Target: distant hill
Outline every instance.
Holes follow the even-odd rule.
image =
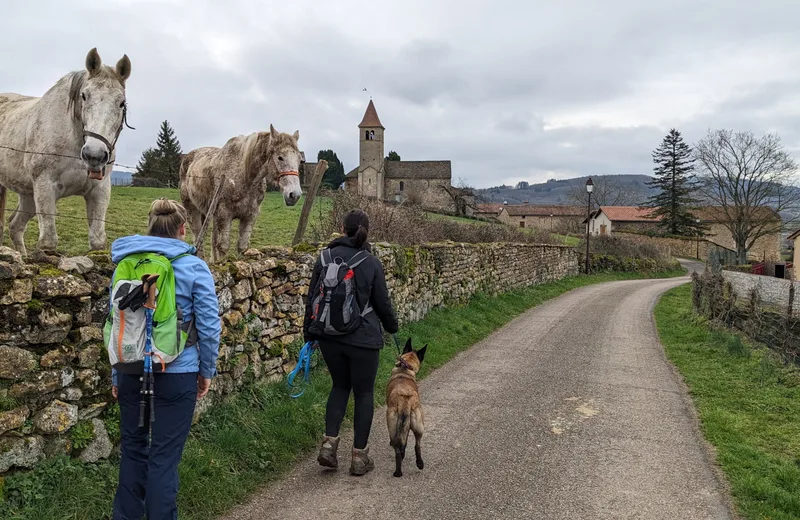
[[[532,205],[572,205],[576,202],[570,199],[569,192],[574,192],[576,188],[583,188],[589,176],[560,180],[553,179],[544,183],[525,185],[528,183],[521,183],[516,186],[500,186],[476,190],[488,202],[519,204],[527,201]],[[645,183],[653,178],[642,174],[603,175],[602,177],[613,179],[614,183],[625,187],[626,190],[636,190],[642,194],[642,201],[655,192]],[[594,180],[600,176],[593,176]]]
[[[111,175],[112,185],[127,185],[131,184],[132,180],[132,174],[133,173],[119,170],[113,170]]]

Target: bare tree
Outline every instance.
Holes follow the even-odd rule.
[[[594,185],[592,196],[592,204],[593,208],[601,206],[637,206],[641,201],[643,197],[642,191],[635,186],[624,184],[613,176],[598,176],[592,178]],[[568,195],[568,199],[577,205],[586,205],[588,196],[585,187],[582,183],[569,189]]]
[[[459,178],[456,186],[440,186],[450,198],[453,205],[455,216],[466,216],[468,213],[468,208],[474,212],[477,208],[477,204],[484,200],[482,196],[476,193],[476,190],[466,182],[463,178]]]
[[[740,262],[746,263],[748,251],[760,237],[783,231],[782,215],[787,218],[786,223],[796,221],[800,207],[800,190],[797,186],[797,165],[781,143],[778,135],[768,134],[758,138],[751,132],[735,132],[727,130],[711,131],[695,145],[694,154],[697,161],[699,186],[702,197],[719,212],[718,220],[729,230],[735,242]]]

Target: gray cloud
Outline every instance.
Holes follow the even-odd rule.
[[[0,28],[4,45],[0,46],[0,90],[39,96],[63,74],[82,67],[86,52],[95,45],[109,64],[127,52],[134,68],[128,87],[130,121],[138,130],[123,132],[118,153],[120,162],[134,165],[143,149],[153,144],[161,120],[171,121],[184,149],[222,144],[230,137],[275,125],[280,131],[300,130],[302,147],[312,158],[319,149],[333,148],[349,169],[357,164],[357,127],[371,94],[386,129],[386,151],[397,150],[404,159],[452,159],[454,174],[478,186],[597,173],[650,173],[652,166],[650,154],[671,126],[679,128],[690,142],[702,137],[708,128],[724,127],[779,132],[788,148],[799,152],[800,37],[794,27],[800,6],[791,0],[750,3],[678,1],[667,4],[618,0],[611,2],[569,1],[543,6],[533,2],[459,2],[412,0],[392,5],[344,0],[333,5],[303,0],[283,4],[233,0],[226,6],[212,0],[123,0],[62,2],[39,0],[5,6]]]

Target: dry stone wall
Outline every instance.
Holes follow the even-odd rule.
[[[800,282],[772,277],[738,272],[727,270],[722,271],[724,279],[730,283],[733,290],[740,299],[747,301],[755,291],[762,303],[777,307],[784,311],[789,307],[791,289],[794,284],[793,314],[800,315]]]
[[[16,252],[0,246],[0,473],[33,466],[44,458],[66,453],[89,463],[110,456],[119,437],[118,410],[110,394],[111,377],[100,326],[108,309],[108,283],[114,267],[105,253],[73,258],[40,258],[38,263],[25,263]],[[217,289],[223,326],[217,377],[213,380],[211,393],[198,404],[198,414],[247,382],[280,380],[293,366],[292,353],[302,339],[302,319],[311,271],[319,253],[317,247],[307,246],[298,249],[276,248],[249,251],[239,260],[212,267]],[[477,292],[498,293],[517,288],[560,279],[578,272],[577,254],[569,247],[545,245],[481,244],[439,244],[406,248],[377,243],[373,251],[383,263],[391,296],[401,322],[420,320],[434,307],[467,301]]]

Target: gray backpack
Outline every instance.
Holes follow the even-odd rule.
[[[310,294],[313,298],[311,322],[309,326],[309,332],[315,336],[339,336],[349,334],[358,329],[361,324],[362,318],[373,310],[369,301],[362,311],[359,307],[356,296],[355,270],[370,254],[365,251],[359,251],[347,263],[338,257],[334,260],[328,247],[321,252],[322,273],[317,284]]]

